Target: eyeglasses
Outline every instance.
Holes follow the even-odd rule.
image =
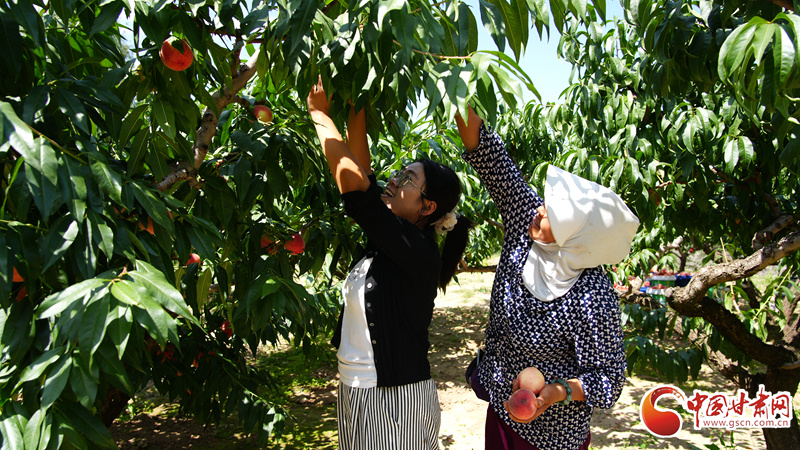
[[[414,187],[419,190],[423,197],[427,199],[428,198],[425,192],[411,180],[411,173],[404,168],[400,170],[392,172],[391,179],[395,179],[396,185],[401,188],[407,184],[410,184]]]

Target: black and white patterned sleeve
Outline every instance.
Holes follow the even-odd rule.
[[[622,327],[620,317],[619,301],[609,281],[600,268],[592,268],[578,283],[588,283],[576,311],[578,318],[575,322],[574,347],[581,372],[578,376],[582,383],[588,405],[605,409],[611,408],[620,396],[626,377],[627,364],[624,349]]]
[[[462,156],[473,168],[478,174],[498,208],[501,214],[506,237],[515,237],[527,232],[530,223],[537,207],[544,203],[541,197],[527,184],[518,168],[506,151],[504,142],[497,133],[488,129],[484,124],[480,126],[480,139],[478,147],[471,152],[464,152]]]

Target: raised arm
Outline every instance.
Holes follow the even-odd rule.
[[[351,150],[356,160],[368,175],[372,174],[371,163],[371,157],[367,139],[366,126],[365,107],[356,112],[355,107],[351,102],[346,133],[346,143]]]
[[[466,123],[459,112],[455,117],[460,136],[467,152],[472,152],[477,148],[480,142],[480,127],[483,122],[483,119],[477,115],[470,105],[468,108],[468,117]]]
[[[460,115],[456,116],[457,127],[466,151],[463,156],[479,176],[501,213],[505,238],[514,239],[521,235],[527,235],[527,231],[536,210],[543,202],[525,181],[518,168],[506,151],[504,144],[498,133],[488,130],[481,119],[470,106],[466,123]]]
[[[330,103],[322,85],[322,81],[320,76],[318,83],[312,87],[307,99],[307,106],[311,117],[314,122],[320,143],[332,174],[341,193],[356,191],[366,191],[370,185],[367,171],[363,168],[354,154],[342,137],[329,115]]]

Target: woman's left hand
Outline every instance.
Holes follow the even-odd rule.
[[[327,116],[329,115],[330,101],[322,85],[321,75],[320,75],[317,83],[311,89],[307,98],[307,106],[309,113],[314,114],[312,113],[319,112]]]
[[[534,402],[537,407],[532,417],[524,420],[518,418],[509,411],[508,402],[504,402],[505,408],[512,420],[519,423],[530,423],[542,414],[549,406],[558,401],[562,401],[566,398],[564,388],[559,384],[558,383],[545,385],[536,398]],[[519,389],[518,383],[515,381],[513,388],[514,393]]]

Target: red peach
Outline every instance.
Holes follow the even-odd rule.
[[[279,248],[278,244],[273,241],[269,235],[263,234],[260,240],[260,245],[262,249],[266,249],[269,254],[273,255],[277,253]]]
[[[257,119],[261,122],[265,124],[271,123],[273,118],[273,114],[270,108],[266,106],[262,105],[255,105],[254,108],[254,112]]]
[[[199,264],[201,263],[201,259],[199,255],[195,253],[191,253],[189,260],[187,261],[187,265],[193,264],[195,263]]]
[[[222,330],[228,337],[232,337],[233,333],[233,330],[231,325],[228,320],[225,320],[221,325]]]
[[[13,268],[13,272],[12,281],[15,282],[22,282],[25,280],[24,279],[19,273],[15,267]]]
[[[508,402],[508,410],[516,418],[523,421],[529,419],[533,416],[537,409],[535,404],[536,396],[532,391],[524,388],[520,388],[512,394]]]
[[[174,38],[169,38],[163,41],[161,49],[159,53],[161,59],[167,68],[176,71],[182,71],[187,69],[193,62],[193,53],[191,48],[185,40]]]
[[[303,252],[305,248],[305,243],[303,238],[300,233],[294,233],[292,236],[292,240],[288,241],[284,243],[284,248],[289,251],[293,254],[297,255]]]

